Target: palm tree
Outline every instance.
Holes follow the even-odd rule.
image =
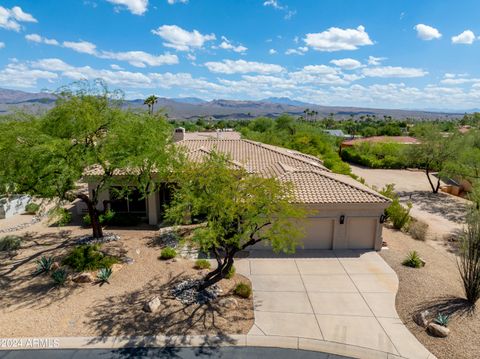
[[[153,111],[155,103],[157,103],[158,99],[158,97],[154,95],[151,95],[145,99],[144,104],[148,106],[149,112],[151,114],[153,114]]]

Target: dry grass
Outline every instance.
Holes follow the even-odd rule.
[[[448,252],[441,248],[432,247],[428,242],[417,241],[404,233],[386,228],[384,232],[384,238],[388,243],[389,249],[381,252],[382,256],[398,275],[400,281],[396,301],[397,312],[410,331],[438,358],[475,359],[479,357],[480,349],[480,309],[474,312],[466,302],[454,254]],[[440,312],[451,315],[449,326],[451,333],[449,337],[444,339],[435,338],[427,334],[425,330],[414,323],[412,319],[413,314],[426,309],[433,313]],[[413,250],[417,251],[427,264],[424,268],[415,269],[406,267],[401,264],[406,255]]]
[[[179,259],[175,262],[157,260],[161,248],[151,245],[158,233],[148,228],[144,230],[114,230],[123,238],[118,242],[103,245],[109,254],[134,258],[133,264],[125,265],[111,276],[110,284],[70,284],[65,287],[55,288],[49,276],[32,276],[36,266],[34,261],[43,255],[60,258],[72,248],[74,238],[90,231],[76,227],[69,227],[70,232],[65,232],[39,224],[28,228],[33,231],[15,257],[2,259],[0,263],[0,283],[2,290],[0,301],[0,330],[2,337],[106,336],[161,335],[247,333],[253,324],[253,300],[235,297],[239,304],[237,310],[226,310],[216,304],[186,306],[171,297],[169,289],[172,283],[185,277],[199,276],[207,272],[194,269],[194,260]],[[161,297],[162,305],[157,313],[144,313],[143,308],[144,302],[154,296]],[[220,285],[224,296],[231,295],[236,284],[247,279],[237,275],[231,280],[223,280]]]

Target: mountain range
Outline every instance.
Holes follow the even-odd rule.
[[[222,99],[207,101],[195,97],[173,98],[159,97],[156,105],[157,109],[161,108],[173,119],[195,119],[201,117],[213,117],[219,119],[246,119],[261,116],[276,117],[284,113],[296,116],[303,116],[306,109],[316,112],[315,117],[322,118],[333,114],[335,118],[347,118],[351,116],[374,115],[378,118],[389,116],[398,119],[410,118],[419,120],[424,119],[453,119],[463,116],[464,112],[432,111],[368,108],[333,106],[322,106],[299,101],[284,97],[272,97],[257,101],[239,100],[226,100]],[[7,114],[19,109],[30,112],[41,113],[53,107],[55,102],[55,95],[45,92],[35,93],[6,89],[0,89],[0,114]],[[143,99],[125,101],[124,106],[130,108],[144,108]]]

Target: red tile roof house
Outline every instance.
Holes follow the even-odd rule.
[[[216,133],[212,136],[199,133],[187,133],[182,129],[177,129],[174,134],[176,144],[185,148],[191,160],[200,160],[213,149],[228,155],[234,163],[244,167],[248,172],[275,177],[282,181],[293,182],[296,203],[311,210],[311,214],[300,223],[306,232],[303,242],[303,249],[371,249],[380,250],[382,246],[382,227],[384,209],[389,205],[390,201],[375,191],[347,176],[333,173],[324,166],[321,160],[299,152],[239,138],[231,134]],[[150,225],[156,225],[161,222],[163,206],[168,202],[168,194],[160,190],[145,199],[138,199],[130,203],[125,200],[109,201],[116,212],[133,212],[147,218]],[[95,173],[89,172],[85,178],[91,192],[95,186]],[[109,191],[104,191],[100,196],[99,204],[111,198]]]

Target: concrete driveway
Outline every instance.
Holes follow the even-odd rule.
[[[398,279],[395,273],[376,252],[348,251],[301,251],[294,256],[281,258],[267,251],[252,251],[249,258],[235,261],[238,272],[250,278],[253,286],[255,323],[249,334],[250,339],[256,336],[257,341],[273,337],[284,338],[293,337],[302,338],[304,350],[309,346],[353,357],[384,358],[402,357],[427,359],[433,357],[416,339],[401,322],[395,309],[395,297],[398,286]]]

